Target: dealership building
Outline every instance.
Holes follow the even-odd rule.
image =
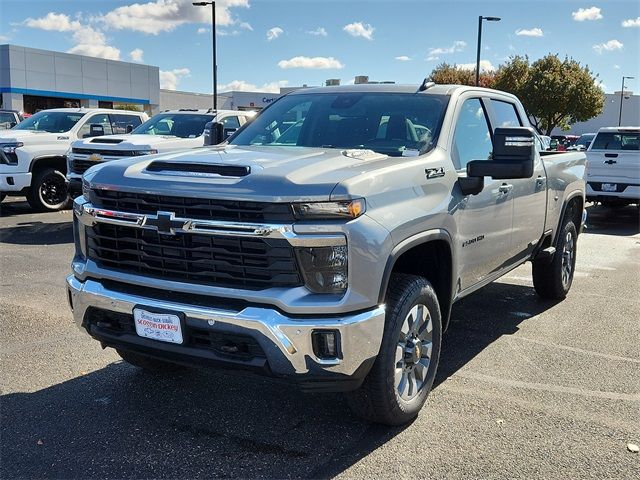
[[[0,108],[16,110],[31,114],[43,109],[66,107],[97,107],[112,108],[121,105],[134,105],[150,114],[167,109],[190,108],[210,108],[212,104],[212,95],[160,89],[159,68],[155,66],[111,60],[4,44],[0,48]],[[278,93],[230,91],[218,94],[218,106],[222,109],[245,110],[260,110],[280,96]]]

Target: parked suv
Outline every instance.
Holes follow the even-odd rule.
[[[623,206],[635,203],[640,205],[640,127],[607,127],[600,129],[587,151],[587,188],[586,193],[588,201],[595,201],[612,206]]]
[[[13,110],[4,110],[0,109],[0,130],[4,130],[11,129],[19,123],[24,119],[22,115],[19,111]]]
[[[361,85],[299,90],[279,98],[222,145],[106,163],[91,169],[83,176],[83,195],[74,200],[75,254],[67,281],[68,297],[77,324],[104,347],[113,347],[127,363],[161,374],[185,365],[258,373],[294,383],[309,391],[347,391],[350,405],[359,416],[386,424],[402,424],[417,416],[433,384],[452,304],[529,260],[533,262],[533,284],[540,297],[561,300],[569,293],[574,273],[578,236],[583,222],[585,153],[539,152],[523,106],[514,95],[484,88],[426,83],[421,86]]]
[[[73,143],[67,155],[67,178],[72,195],[80,194],[81,190],[81,176],[91,166],[107,161],[119,159],[126,157],[162,153],[203,146],[205,124],[215,121],[222,123],[225,139],[242,126],[255,113],[227,110],[218,110],[217,113],[210,110],[181,109],[159,113],[138,127],[129,134],[105,137],[96,137],[78,141]]]
[[[62,108],[41,111],[24,120],[12,129],[0,132],[0,197],[7,194],[24,195],[35,210],[58,210],[68,205],[68,195],[65,176],[66,172],[66,153],[73,140],[116,133],[125,133],[148,119],[146,113],[130,111],[105,109]]]

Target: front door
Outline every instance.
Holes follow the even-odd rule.
[[[505,265],[510,257],[512,219],[513,209],[513,192],[506,187],[506,182],[485,177],[484,189],[477,195],[462,195],[458,189],[454,190],[454,204],[451,210],[458,226],[456,239],[459,253],[458,257],[460,289],[463,290],[482,281]],[[492,138],[485,102],[479,98],[467,98],[459,105],[451,149],[452,159],[461,176],[465,176],[467,163],[472,160],[490,160],[493,149]]]

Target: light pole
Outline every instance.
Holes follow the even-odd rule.
[[[625,79],[634,79],[634,77],[632,76],[623,76],[622,79],[622,83],[620,95],[620,100],[619,117],[619,121],[618,126],[621,126],[622,113],[623,107],[623,100],[625,84]]]
[[[477,49],[476,72],[476,76],[475,85],[479,87],[480,67],[481,46],[482,26],[482,20],[493,21],[499,21],[502,19],[498,17],[490,17],[478,16],[478,36]]]
[[[193,2],[192,4],[195,6],[201,6],[205,7],[211,4],[212,12],[212,65],[213,99],[213,110],[217,112],[217,71],[216,48],[216,24],[215,5],[215,1],[204,1],[202,2]]]

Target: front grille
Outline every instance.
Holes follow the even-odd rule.
[[[77,159],[73,159],[71,163],[71,167],[72,173],[81,174],[85,173],[89,168],[95,165],[102,163],[102,162],[86,160]]]
[[[177,233],[173,235],[164,235],[154,230],[98,223],[87,228],[88,256],[103,268],[164,279],[224,287],[256,290],[274,287],[293,287],[302,285],[293,249],[286,240]]]
[[[123,192],[97,189],[91,191],[91,201],[94,206],[122,212],[145,214],[155,214],[159,211],[173,212],[176,217],[183,218],[226,221],[239,222],[254,222],[293,223],[295,219],[290,205],[286,203],[272,203],[192,198],[138,193]]]
[[[207,329],[183,325],[183,346],[187,348],[193,348],[211,350],[221,356],[225,356],[239,360],[248,360],[256,358],[266,358],[264,351],[256,340],[250,336],[214,331]],[[112,335],[132,334],[137,335],[135,328],[133,314],[114,312],[93,307],[88,309],[85,321],[90,325]]]
[[[102,156],[113,157],[128,157],[134,155],[134,151],[130,150],[114,150],[94,149],[74,148],[76,147],[72,148],[72,153],[76,154],[85,155],[90,155],[97,154]]]

